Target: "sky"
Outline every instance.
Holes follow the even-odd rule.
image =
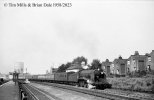
[[[14,71],[14,67],[16,62],[24,62],[24,68],[27,68],[27,71],[32,74],[42,74],[46,72],[46,70],[50,70],[50,67],[57,67],[61,64],[65,63],[70,62],[75,58],[79,56],[83,56],[87,58],[89,65],[93,59],[98,59],[102,62],[108,59],[112,61],[120,55],[126,59],[136,51],[139,51],[140,54],[150,53],[154,48],[154,1],[150,0],[115,0],[117,1],[109,0],[110,1],[104,0],[51,0],[1,0],[0,3],[0,73],[6,73]],[[22,3],[26,3],[26,4],[35,2],[36,3],[70,3],[73,5],[70,7],[16,7],[4,6],[5,3]]]

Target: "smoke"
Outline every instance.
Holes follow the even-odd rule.
[[[100,42],[98,38],[96,33],[94,33],[94,31],[90,29],[88,30],[86,30],[85,26],[82,25],[82,23],[80,23],[72,21],[71,22],[69,21],[64,21],[64,20],[59,22],[59,21],[54,24],[57,36],[61,39],[66,43],[70,45],[74,45],[78,47],[76,48],[79,48],[79,50],[85,53],[89,53],[88,54],[91,58],[98,57],[98,51],[100,44]]]

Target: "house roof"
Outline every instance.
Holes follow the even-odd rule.
[[[114,59],[113,63],[125,63],[127,60],[128,59]]]
[[[67,70],[78,69],[84,69],[80,66],[82,65],[77,64],[73,64],[68,68],[67,69]]]

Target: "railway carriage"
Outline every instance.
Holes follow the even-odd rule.
[[[63,72],[59,73],[54,73],[54,81],[58,83],[67,83],[67,77],[68,77],[66,72]]]
[[[53,82],[54,80],[54,74],[47,74],[46,76],[45,74],[45,79],[50,82]]]
[[[32,79],[32,75],[26,75],[27,80],[28,79]]]
[[[18,78],[22,80],[26,79],[25,78],[25,75],[21,74],[19,74]]]
[[[45,81],[46,79],[45,75],[38,75],[38,80]]]
[[[73,83],[73,84],[78,83],[78,81],[79,73],[72,72],[68,72],[68,82]]]

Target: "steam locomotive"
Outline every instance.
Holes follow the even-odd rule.
[[[81,70],[77,72],[63,72],[51,74],[41,75],[29,75],[25,77],[21,77],[19,74],[19,79],[25,78],[30,80],[31,81],[49,82],[55,83],[68,84],[72,85],[76,85],[80,87],[84,87],[89,88],[90,86],[94,88],[99,89],[111,88],[112,85],[107,82],[106,76],[104,72],[100,70],[94,69],[96,70],[85,69],[87,70]]]

